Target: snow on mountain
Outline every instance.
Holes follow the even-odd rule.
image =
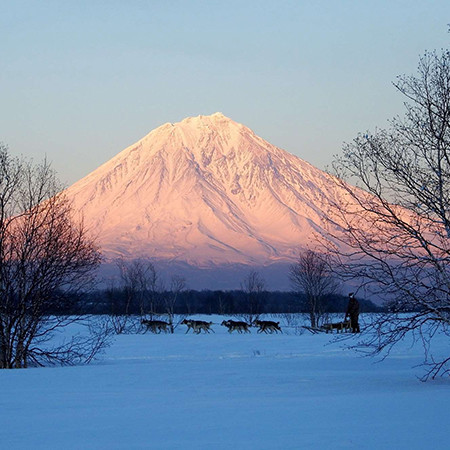
[[[82,211],[86,225],[96,233],[104,254],[108,259],[120,256],[127,258],[150,257],[158,259],[184,262],[198,267],[234,263],[257,265],[266,265],[276,262],[291,262],[297,257],[299,249],[310,243],[314,232],[322,232],[321,212],[335,195],[341,195],[330,176],[299,158],[270,144],[256,135],[251,130],[219,113],[208,116],[189,117],[176,124],[166,123],[123,151],[69,188],[67,193],[78,210]]]

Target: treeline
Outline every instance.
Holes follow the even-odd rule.
[[[201,290],[203,291],[190,290],[174,293],[170,291],[156,292],[130,292],[125,288],[117,288],[113,290],[100,290],[80,296],[69,303],[70,307],[65,311],[58,310],[54,313],[77,314],[112,314],[116,315],[125,314],[182,314],[186,315],[203,314],[218,314],[222,315],[288,313],[309,313],[309,304],[305,295],[291,292],[267,292],[249,293],[242,290],[224,291]],[[348,302],[348,298],[340,295],[327,295],[321,301],[321,310],[326,313],[344,313]],[[359,299],[361,312],[381,312],[383,309],[367,299]]]

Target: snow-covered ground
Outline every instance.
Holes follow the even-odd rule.
[[[380,363],[343,348],[343,343],[331,343],[331,335],[297,334],[293,332],[275,335],[257,334],[254,328],[251,334],[229,334],[220,324],[222,317],[210,316],[215,333],[198,335],[184,334],[185,326],[178,327],[175,334],[142,334],[117,336],[100,361],[87,366],[0,371],[0,421],[1,427],[0,448],[13,449],[334,449],[449,449],[450,381],[444,378],[424,383],[417,380],[422,369],[412,367],[422,362],[423,351],[419,344],[412,348],[407,342],[397,347],[388,359]],[[443,339],[436,344],[444,350],[448,342]]]

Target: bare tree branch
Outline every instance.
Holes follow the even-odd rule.
[[[419,60],[418,76],[401,76],[394,85],[407,99],[405,116],[391,121],[389,129],[359,135],[352,143],[345,145],[343,154],[334,161],[335,180],[348,194],[334,203],[326,214],[326,219],[335,226],[340,227],[337,232],[330,231],[330,242],[326,245],[333,258],[333,264],[339,267],[341,276],[347,280],[357,280],[374,294],[384,297],[389,303],[391,312],[375,321],[372,327],[374,338],[364,343],[378,352],[385,350],[403,338],[406,333],[419,331],[427,348],[437,329],[447,334],[450,321],[450,99],[450,55],[448,51],[427,53]],[[439,361],[430,367],[430,374],[448,373],[445,361]],[[357,180],[357,189],[349,186],[344,180]]]
[[[41,365],[51,360],[63,362],[75,355],[76,346],[72,345],[64,351],[57,349],[50,350],[44,346],[52,337],[56,329],[69,325],[75,319],[57,314],[70,306],[75,295],[87,287],[93,280],[93,271],[100,263],[100,254],[93,240],[89,238],[82,222],[76,221],[70,203],[63,193],[54,173],[46,160],[36,165],[28,161],[12,157],[5,146],[0,146],[0,368],[26,367],[30,364]]]
[[[245,315],[248,324],[252,324],[256,320],[257,320],[263,311],[263,306],[266,295],[265,286],[265,281],[257,271],[251,271],[244,279],[241,284],[241,288],[244,292],[246,300],[245,310],[247,311]]]
[[[296,263],[291,265],[289,275],[292,287],[294,291],[305,295],[308,303],[309,316],[312,329],[320,326],[327,312],[325,306],[324,301],[326,296],[335,292],[337,288],[337,284],[331,272],[327,255],[309,249],[300,253],[299,257]]]

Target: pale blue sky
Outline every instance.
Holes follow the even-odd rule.
[[[402,112],[402,98],[391,85],[398,74],[414,74],[419,56],[426,50],[449,48],[450,1],[380,0],[330,1],[243,1],[136,1],[44,1],[0,0],[0,140],[7,144],[12,152],[40,158],[46,155],[64,183],[71,184],[164,122],[178,122],[185,117],[220,112],[249,127],[266,140],[299,156],[323,169],[340,150],[343,142],[351,140],[358,132],[386,125],[386,120]]]

